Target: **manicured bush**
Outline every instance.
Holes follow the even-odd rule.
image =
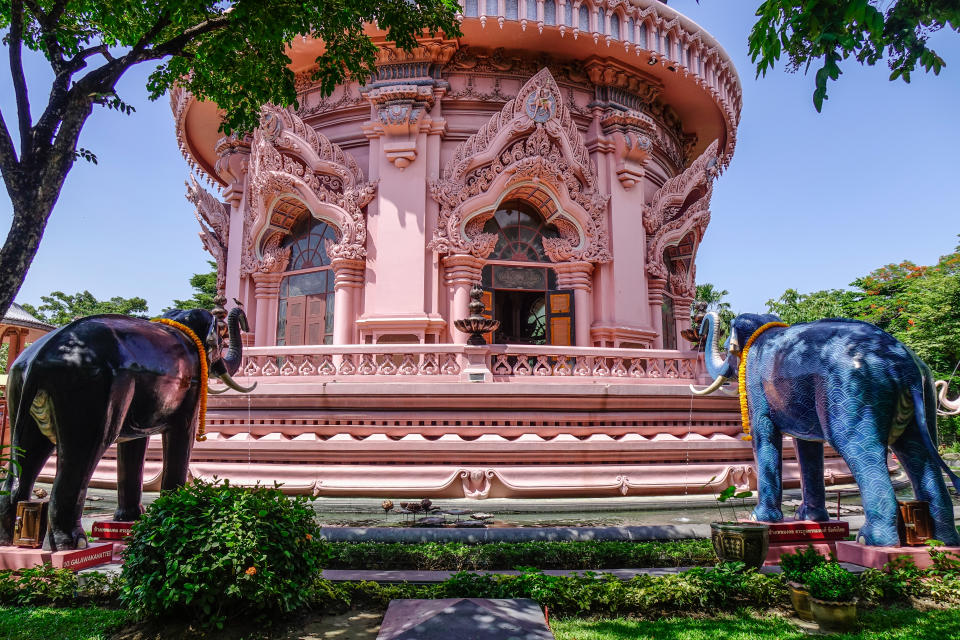
[[[784,576],[787,581],[803,584],[807,573],[815,567],[827,562],[827,558],[816,551],[812,545],[808,545],[806,549],[791,553],[782,554],[779,559],[781,569]]]
[[[321,579],[314,587],[316,607],[331,610],[368,606],[383,609],[393,598],[437,598],[460,597],[483,598],[531,598],[557,615],[577,615],[607,617],[625,615],[655,618],[669,613],[686,614],[721,610],[734,606],[748,606],[764,609],[786,604],[787,597],[782,578],[776,575],[769,576],[743,569],[742,563],[731,563],[714,569],[696,568],[683,573],[660,576],[642,574],[627,582],[610,575],[598,575],[588,571],[582,575],[551,576],[534,569],[526,569],[519,575],[459,573],[443,583],[432,585],[380,585],[370,582],[332,584]]]
[[[848,571],[835,561],[816,566],[806,574],[805,584],[811,597],[826,601],[843,602],[852,600],[858,594],[859,577]]]
[[[629,542],[621,541],[557,542],[538,541],[515,543],[494,543],[471,545],[460,543],[329,543],[326,567],[333,569],[361,568],[383,570],[401,569],[422,570],[492,570],[513,569],[520,566],[533,566],[543,569],[573,569],[594,570],[620,568],[646,567],[711,566],[717,561],[711,543],[707,540]]]
[[[311,585],[319,574],[324,553],[313,511],[305,497],[289,498],[275,488],[242,488],[223,483],[193,482],[178,490],[163,492],[134,526],[130,543],[126,550],[121,597],[130,608],[145,616],[177,615],[205,626],[221,626],[227,617],[240,615],[258,620],[299,608],[307,602]]]

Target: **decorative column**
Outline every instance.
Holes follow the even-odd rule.
[[[279,289],[283,276],[282,272],[258,272],[252,274],[255,285],[256,311],[255,342],[253,346],[268,346],[276,343],[276,337],[278,306]]]
[[[345,258],[335,258],[330,262],[335,275],[334,292],[335,290],[333,343],[337,345],[350,344],[355,342],[354,333],[354,321],[358,314],[355,308],[356,304],[357,292],[363,286],[365,266],[365,260]]]
[[[241,212],[244,196],[250,156],[250,137],[238,138],[232,135],[221,138],[217,143],[215,150],[218,156],[215,169],[219,177],[228,184],[223,193],[227,206],[225,214],[227,224],[220,240],[224,250],[223,260],[224,282],[221,291],[228,301],[237,298],[244,302],[244,295],[241,288],[240,267],[243,250],[242,244],[243,234],[243,216]],[[220,258],[215,257],[218,261],[218,281],[220,269]]]
[[[592,323],[592,307],[591,303],[592,273],[595,266],[588,262],[564,262],[551,265],[557,275],[557,285],[559,289],[572,289],[574,293],[575,337],[575,345],[581,347],[593,346],[590,335]]]
[[[693,301],[690,297],[674,298],[674,311],[677,341],[677,349],[681,351],[693,351],[696,347],[683,337],[683,332],[691,327],[691,308]]]
[[[648,300],[650,305],[652,325],[656,334],[653,347],[657,349],[662,349],[664,344],[663,339],[662,308],[663,302],[663,298],[667,283],[665,279],[654,277],[648,278]]]
[[[452,341],[457,344],[466,344],[470,335],[457,329],[453,326],[455,320],[468,317],[469,311],[470,290],[474,284],[481,280],[481,271],[484,261],[471,255],[458,255],[447,255],[442,262],[444,267],[445,281],[451,292],[448,319]]]

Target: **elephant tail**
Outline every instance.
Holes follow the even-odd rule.
[[[931,374],[921,366],[921,386],[912,386],[911,391],[918,430],[925,445],[933,459],[937,461],[949,478],[955,489],[960,493],[960,478],[952,471],[939,454],[937,446],[937,407],[936,392]]]

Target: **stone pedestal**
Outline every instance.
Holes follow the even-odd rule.
[[[908,547],[888,547],[868,546],[854,541],[841,541],[836,543],[836,551],[837,559],[841,562],[846,562],[879,569],[883,568],[885,564],[898,558],[906,557],[920,569],[927,568],[933,564],[929,554],[930,548],[926,546]],[[960,547],[938,547],[938,551],[944,551],[960,555]]]
[[[777,565],[781,555],[805,550],[808,546],[812,546],[820,554],[828,557],[836,552],[836,544],[849,536],[849,522],[834,520],[824,522],[789,520],[766,523],[769,527],[769,546],[764,565]]]
[[[23,548],[8,546],[0,547],[0,570],[13,570],[30,568],[50,563],[54,568],[63,568],[75,571],[86,568],[112,562],[114,553],[114,542],[95,542],[90,544],[84,549],[52,552],[48,550]]]

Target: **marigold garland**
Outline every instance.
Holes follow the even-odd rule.
[[[743,440],[752,440],[751,429],[748,406],[746,386],[746,370],[748,353],[750,348],[756,339],[764,332],[768,329],[775,327],[788,327],[788,324],[781,322],[770,322],[759,327],[748,339],[742,350],[738,374],[739,392],[739,398],[743,431],[744,433]]]
[[[203,343],[193,330],[189,327],[183,324],[167,318],[158,318],[151,321],[160,323],[178,329],[191,339],[197,347],[200,365],[200,405],[198,419],[198,427],[196,437],[197,442],[202,442],[206,440],[205,429],[205,417],[207,405],[207,397],[208,369],[205,349]]]

